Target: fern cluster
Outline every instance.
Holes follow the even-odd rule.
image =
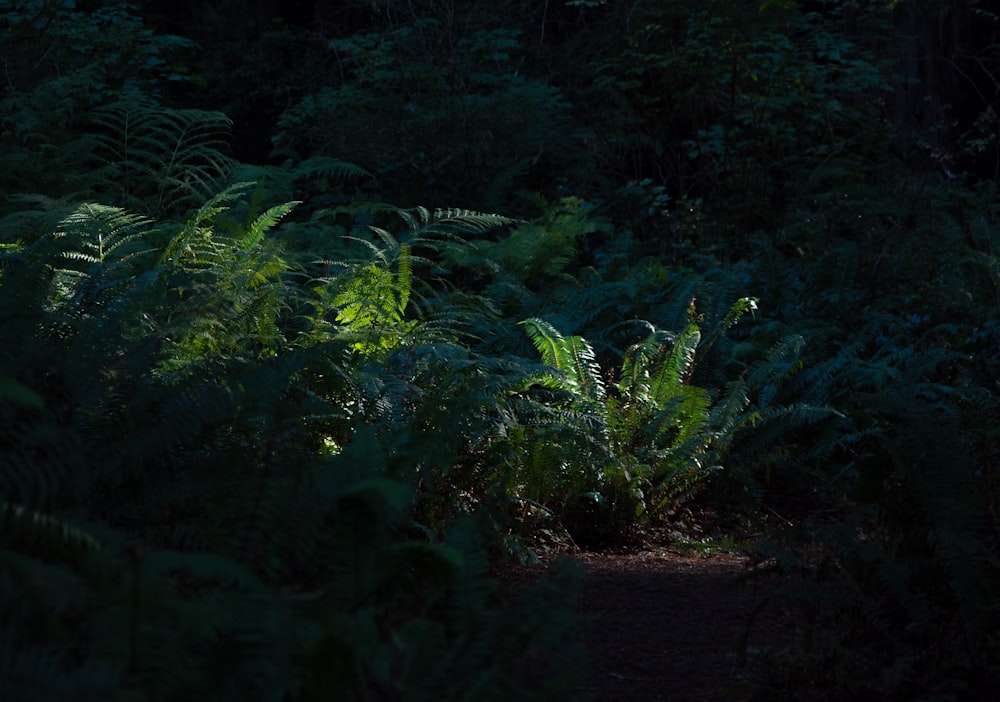
[[[998,675],[996,590],[1000,581],[996,512],[997,430],[991,418],[996,416],[995,353],[981,344],[994,326],[996,285],[978,264],[963,263],[993,248],[995,213],[983,207],[980,240],[970,240],[946,208],[927,213],[927,224],[907,233],[907,244],[885,262],[894,268],[885,278],[860,275],[864,261],[878,261],[867,240],[840,246],[807,270],[814,284],[828,291],[813,304],[829,306],[820,325],[816,308],[787,315],[812,340],[813,350],[801,349],[803,362],[772,398],[788,405],[790,391],[810,404],[834,406],[839,413],[813,426],[822,432],[814,450],[797,452],[791,465],[801,469],[773,476],[801,500],[804,476],[813,487],[797,524],[778,535],[768,552],[776,566],[802,575],[802,585],[783,594],[806,614],[802,647],[772,652],[770,673],[760,695],[774,699],[794,699],[811,687],[814,698],[837,698],[845,693],[889,699],[971,699],[996,686]],[[933,281],[934,295],[914,296],[917,283],[904,277],[916,269],[904,262],[919,257],[925,278],[919,285]],[[776,456],[775,467],[787,472],[788,457]],[[919,211],[932,203],[895,203]],[[938,198],[947,186],[928,187]],[[769,439],[766,424],[756,437]]]
[[[239,224],[231,207],[248,189],[237,184],[212,197],[181,222],[150,220],[117,207],[88,203],[67,214],[49,233],[10,248],[1,278],[3,353],[0,563],[5,585],[0,600],[5,635],[0,673],[10,699],[136,696],[153,699],[312,699],[333,692],[359,699],[375,694],[418,699],[458,687],[478,699],[542,699],[569,680],[555,650],[569,611],[555,605],[573,585],[570,571],[538,590],[536,615],[514,614],[486,580],[482,529],[470,518],[442,525],[434,542],[411,534],[418,475],[455,461],[442,445],[434,462],[398,434],[374,435],[362,423],[416,422],[411,403],[397,406],[391,376],[372,365],[398,351],[418,325],[409,315],[409,244],[399,244],[383,229],[368,261],[344,262],[337,273],[291,293],[298,270],[269,233],[296,203],[273,206]],[[463,212],[419,213],[403,217],[416,230],[478,225],[491,220]],[[331,323],[324,334],[288,313],[307,308],[305,299]],[[440,420],[423,428],[441,437],[452,430]],[[418,391],[412,371],[403,394]],[[41,219],[20,216],[7,222],[33,224]],[[385,305],[371,286],[385,284]],[[323,297],[324,285],[340,291]]]
[[[940,60],[919,62],[923,75],[995,83],[994,15],[972,2],[920,18],[950,31],[914,31],[919,13],[905,3],[679,2],[617,6],[613,3],[387,3],[338,9],[257,3],[244,14],[190,5],[182,23],[204,46],[147,28],[141,5],[17,0],[0,4],[0,148],[0,686],[10,698],[545,699],[565,694],[568,571],[512,607],[485,578],[484,553],[532,558],[526,537],[539,521],[596,541],[698,505],[755,527],[768,562],[803,576],[785,599],[804,615],[795,648],[754,657],[778,662],[758,689],[761,698],[973,698],[997,687],[998,361],[997,189],[973,167],[996,164],[995,95],[930,81],[930,96],[894,74],[885,46]],[[971,62],[932,43],[969,25],[982,51]],[[381,200],[470,206],[519,216],[379,204]],[[944,105],[947,92],[963,97],[953,114]]]

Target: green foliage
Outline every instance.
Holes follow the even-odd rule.
[[[710,4],[681,2],[664,5],[638,5],[626,14],[624,26],[593,39],[602,47],[592,84],[583,89],[593,103],[603,106],[586,116],[598,133],[609,135],[598,143],[598,157],[621,183],[641,181],[646,174],[657,174],[656,182],[686,196],[712,194],[711,207],[730,208],[729,219],[739,218],[738,228],[764,226],[799,183],[832,172],[857,172],[864,154],[878,141],[881,132],[874,107],[888,85],[879,60],[844,32],[833,17],[800,9],[793,3],[769,3],[766,9],[751,3],[725,2]],[[884,26],[875,12],[869,26]]]
[[[162,109],[141,95],[130,95],[94,111],[92,119],[97,130],[95,155],[100,166],[94,175],[98,183],[113,184],[114,189],[105,194],[130,207],[141,207],[157,214],[162,213],[167,205],[183,210],[202,202],[216,191],[220,181],[231,170],[231,162],[222,152],[227,147],[229,121],[224,115],[196,110]]]
[[[131,4],[109,3],[96,9],[81,10],[75,2],[51,2],[39,0],[7,0],[0,5],[0,57],[4,66],[4,91],[0,99],[0,142],[3,146],[5,167],[0,177],[0,188],[5,192],[43,193],[55,197],[86,190],[93,185],[86,163],[94,145],[84,134],[90,109],[118,101],[123,94],[141,92],[158,97],[163,87],[192,81],[180,58],[190,53],[194,45],[189,39],[148,29]]]
[[[362,206],[320,211],[316,215],[319,221],[334,221],[345,215],[355,218],[352,234],[346,234],[338,256],[324,255],[319,276],[310,281],[311,296],[308,301],[315,311],[308,315],[311,339],[349,338],[354,351],[365,357],[381,357],[404,344],[417,342],[421,326],[408,310],[415,287],[414,266],[429,264],[428,260],[413,253],[415,249],[432,251],[452,243],[462,233],[482,232],[509,223],[508,218],[462,210],[442,210],[432,213],[424,207],[410,211],[387,206]],[[406,231],[398,237],[385,228],[368,222],[376,215],[388,215],[406,224]],[[432,325],[423,327],[428,332],[435,331]]]
[[[227,217],[248,186],[237,184],[211,198],[183,223],[153,222],[117,208],[87,203],[11,258],[0,278],[0,322],[6,343],[0,356],[0,377],[10,379],[0,402],[0,564],[1,678],[10,699],[63,699],[68,696],[133,697],[145,699],[312,699],[336,694],[357,700],[378,693],[408,699],[438,698],[456,688],[477,699],[548,699],[568,683],[572,663],[560,653],[569,610],[563,605],[576,577],[566,568],[534,590],[530,611],[515,611],[484,576],[484,525],[472,519],[442,527],[440,542],[408,536],[420,453],[397,439],[381,439],[360,424],[364,359],[352,368],[351,335],[297,345],[281,311],[289,269],[270,232],[295,203],[273,206],[241,223]],[[414,231],[483,226],[493,218],[467,213],[421,211],[404,217]],[[394,310],[408,307],[397,291],[412,279],[405,262],[392,275]],[[448,436],[448,423],[425,427],[436,436]],[[359,264],[345,291],[370,269]],[[350,317],[350,301],[334,307]],[[389,416],[376,406],[369,418]]]
[[[274,140],[275,153],[297,159],[313,154],[340,157],[376,173],[389,194],[464,201],[478,207],[496,208],[549,161],[567,161],[576,145],[565,118],[569,107],[559,90],[541,80],[523,77],[518,70],[527,47],[520,30],[488,25],[474,31],[451,24],[443,9],[434,6],[398,25],[389,19],[390,26],[331,40],[329,46],[340,73],[315,87],[281,116]],[[534,116],[527,124],[522,116]]]
[[[542,426],[521,436],[527,475],[538,475],[540,450],[550,457],[544,471],[581,475],[570,488],[579,495],[599,496],[614,529],[627,526],[649,507],[657,511],[684,501],[702,489],[710,475],[721,468],[722,453],[716,449],[727,445],[736,429],[753,421],[743,413],[746,407],[745,385],[733,383],[722,403],[714,407],[708,390],[690,384],[702,334],[691,307],[688,326],[676,334],[654,330],[647,338],[631,346],[624,355],[617,385],[609,388],[590,344],[580,336],[564,337],[552,326],[539,318],[522,321],[544,363],[555,371],[530,381],[568,396],[565,414],[556,419],[565,428],[574,428],[569,435]],[[552,500],[552,492],[569,501],[568,522],[582,517],[571,512],[575,498],[565,482],[556,482],[544,492],[538,492],[538,477],[526,479],[536,490],[524,496],[543,503]],[[745,297],[736,302],[725,316],[723,326],[732,326],[755,303]],[[600,516],[590,513],[582,518],[599,521]]]
[[[978,266],[962,267],[971,244],[992,246],[962,234],[947,208],[929,209],[948,199],[949,186],[927,185],[925,199],[905,205],[921,218],[897,249],[883,249],[882,255],[900,276],[872,284],[865,280],[818,283],[819,300],[834,303],[826,327],[807,328],[823,356],[805,364],[773,398],[788,404],[792,390],[810,404],[821,402],[838,408],[838,414],[816,426],[840,427],[836,434],[821,432],[813,450],[795,456],[825,468],[795,471],[813,483],[810,512],[843,496],[848,500],[836,523],[815,516],[780,536],[776,562],[803,575],[804,584],[786,595],[800,605],[811,625],[802,632],[807,645],[782,657],[780,668],[772,668],[763,695],[776,699],[793,699],[814,684],[814,698],[832,698],[843,693],[894,699],[934,699],[971,697],[997,683],[996,643],[990,631],[997,618],[993,595],[1000,574],[995,545],[996,464],[996,429],[982,420],[996,415],[996,393],[989,388],[993,354],[973,341],[992,328],[994,287]],[[840,277],[828,257],[815,263],[809,275]],[[801,497],[804,485],[787,480],[797,474],[788,471],[782,481]],[[840,244],[840,256],[857,258],[858,248]],[[922,282],[902,276],[925,267]],[[980,215],[985,229],[994,216],[986,211]]]
[[[401,244],[396,262],[396,271],[388,270],[373,262],[354,272],[351,279],[339,289],[332,301],[332,306],[337,309],[336,321],[352,333],[364,339],[353,344],[354,350],[365,355],[390,350],[401,343],[380,332],[381,326],[386,325],[404,335],[415,327],[415,322],[405,322],[404,317],[411,290],[412,271],[409,246]]]
[[[760,548],[801,577],[784,600],[806,615],[792,649],[772,651],[761,699],[976,699],[996,688],[998,433],[998,299],[994,16],[981,1],[926,9],[919,3],[845,2],[475,3],[416,0],[410,3],[300,3],[206,4],[0,2],[0,148],[0,679],[9,698],[548,699],[564,696],[570,667],[557,651],[573,577],[563,572],[513,606],[485,579],[485,551],[530,557],[524,538],[539,521],[559,519],[581,543],[612,536],[649,517],[672,519],[682,504],[786,526]],[[371,204],[378,201],[455,203],[521,217]],[[170,35],[179,26],[202,43]]]
[[[996,683],[998,674],[995,626],[998,615],[994,593],[999,570],[988,502],[980,487],[982,476],[967,424],[979,411],[996,412],[995,398],[980,407],[950,389],[910,378],[907,385],[892,383],[880,392],[865,394],[870,410],[881,418],[858,450],[859,478],[855,495],[862,506],[846,524],[808,523],[783,535],[783,542],[792,552],[777,553],[780,559],[802,574],[809,587],[785,594],[815,622],[806,647],[782,658],[781,670],[772,670],[770,698],[793,699],[806,686],[817,685],[817,697],[835,690],[894,699],[936,699],[974,695]],[[821,561],[809,560],[795,553],[802,546],[821,544]]]
[[[522,322],[540,355],[542,362],[560,372],[558,377],[543,377],[541,382],[572,394],[584,403],[599,405],[604,400],[606,395],[601,373],[592,348],[582,337],[576,336],[565,338],[549,324],[540,319],[530,319]]]
[[[298,198],[308,201],[310,207],[328,207],[332,205],[343,205],[345,201],[366,200],[361,195],[362,186],[372,183],[374,178],[372,174],[359,167],[331,157],[317,156],[295,163],[287,162],[280,166],[259,166],[241,163],[234,164],[232,174],[235,180],[257,183],[258,196],[282,200]],[[346,190],[352,183],[356,185],[354,190]]]
[[[145,27],[133,4],[114,3],[95,9],[82,9],[72,0],[49,2],[42,0],[5,0],[0,6],[4,15],[5,52],[9,60],[7,77],[10,85],[18,89],[22,84],[33,85],[55,74],[73,72],[83,65],[98,66],[107,74],[101,78],[106,81],[122,81],[116,85],[101,82],[90,86],[95,97],[106,91],[124,88],[151,87],[157,80],[176,81],[188,80],[187,72],[172,62],[176,54],[194,48],[193,42],[180,36],[161,34]]]
[[[546,284],[552,278],[564,273],[576,257],[581,247],[590,236],[611,233],[610,223],[594,213],[589,205],[578,198],[564,198],[556,203],[538,202],[543,210],[542,215],[532,221],[523,223],[513,229],[509,235],[494,242],[479,242],[473,251],[465,253],[501,266],[515,277],[519,284],[533,287]],[[467,265],[472,262],[467,258],[460,263]]]

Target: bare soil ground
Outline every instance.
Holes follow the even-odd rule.
[[[729,534],[745,534],[744,548],[765,532],[750,534],[739,522],[725,523],[711,510],[684,514],[676,522],[648,523],[613,541],[582,549],[561,530],[540,529],[532,546],[542,562],[536,566],[504,567],[494,574],[516,591],[518,584],[543,579],[549,563],[559,556],[567,556],[579,563],[583,571],[583,585],[576,605],[580,621],[578,636],[586,651],[586,673],[565,702],[746,702],[772,699],[762,684],[764,666],[781,665],[781,652],[793,651],[797,608],[781,595],[796,584],[792,579],[751,569],[752,557],[741,552]],[[718,545],[730,543],[733,552],[724,552]]]
[[[584,565],[585,579],[579,609],[584,622],[582,634],[589,654],[588,676],[576,691],[575,699],[608,702],[697,702],[751,699],[747,687],[739,684],[740,676],[747,672],[740,655],[751,611],[774,591],[775,582],[769,577],[740,582],[746,574],[746,557],[730,555],[692,556],[654,548],[630,553],[583,552],[573,556]],[[752,646],[776,644],[789,634],[785,614],[769,606],[757,617],[746,641]]]

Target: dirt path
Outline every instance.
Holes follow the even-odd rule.
[[[748,699],[731,688],[740,671],[739,646],[750,612],[772,585],[764,582],[741,585],[736,582],[744,572],[745,558],[728,555],[705,557],[686,556],[657,549],[629,554],[584,553],[573,556],[584,565],[586,576],[579,609],[584,620],[583,634],[589,655],[589,676],[577,689],[576,699],[606,702],[696,702]],[[773,614],[753,629],[752,643],[780,634],[780,620]]]

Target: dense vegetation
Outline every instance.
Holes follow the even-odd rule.
[[[694,508],[769,535],[753,546],[762,563],[802,576],[785,596],[806,615],[792,649],[753,652],[770,673],[749,681],[762,699],[972,699],[1000,684],[998,505],[1000,488],[1000,267],[997,177],[1000,172],[1000,19],[982,2],[736,0],[481,2],[465,0],[175,3],[2,0],[0,144],[0,677],[4,700],[559,699],[581,661],[566,635],[577,576],[567,563],[513,603],[486,575],[490,560],[531,559],[536,532],[565,530],[579,543],[599,543]]]

